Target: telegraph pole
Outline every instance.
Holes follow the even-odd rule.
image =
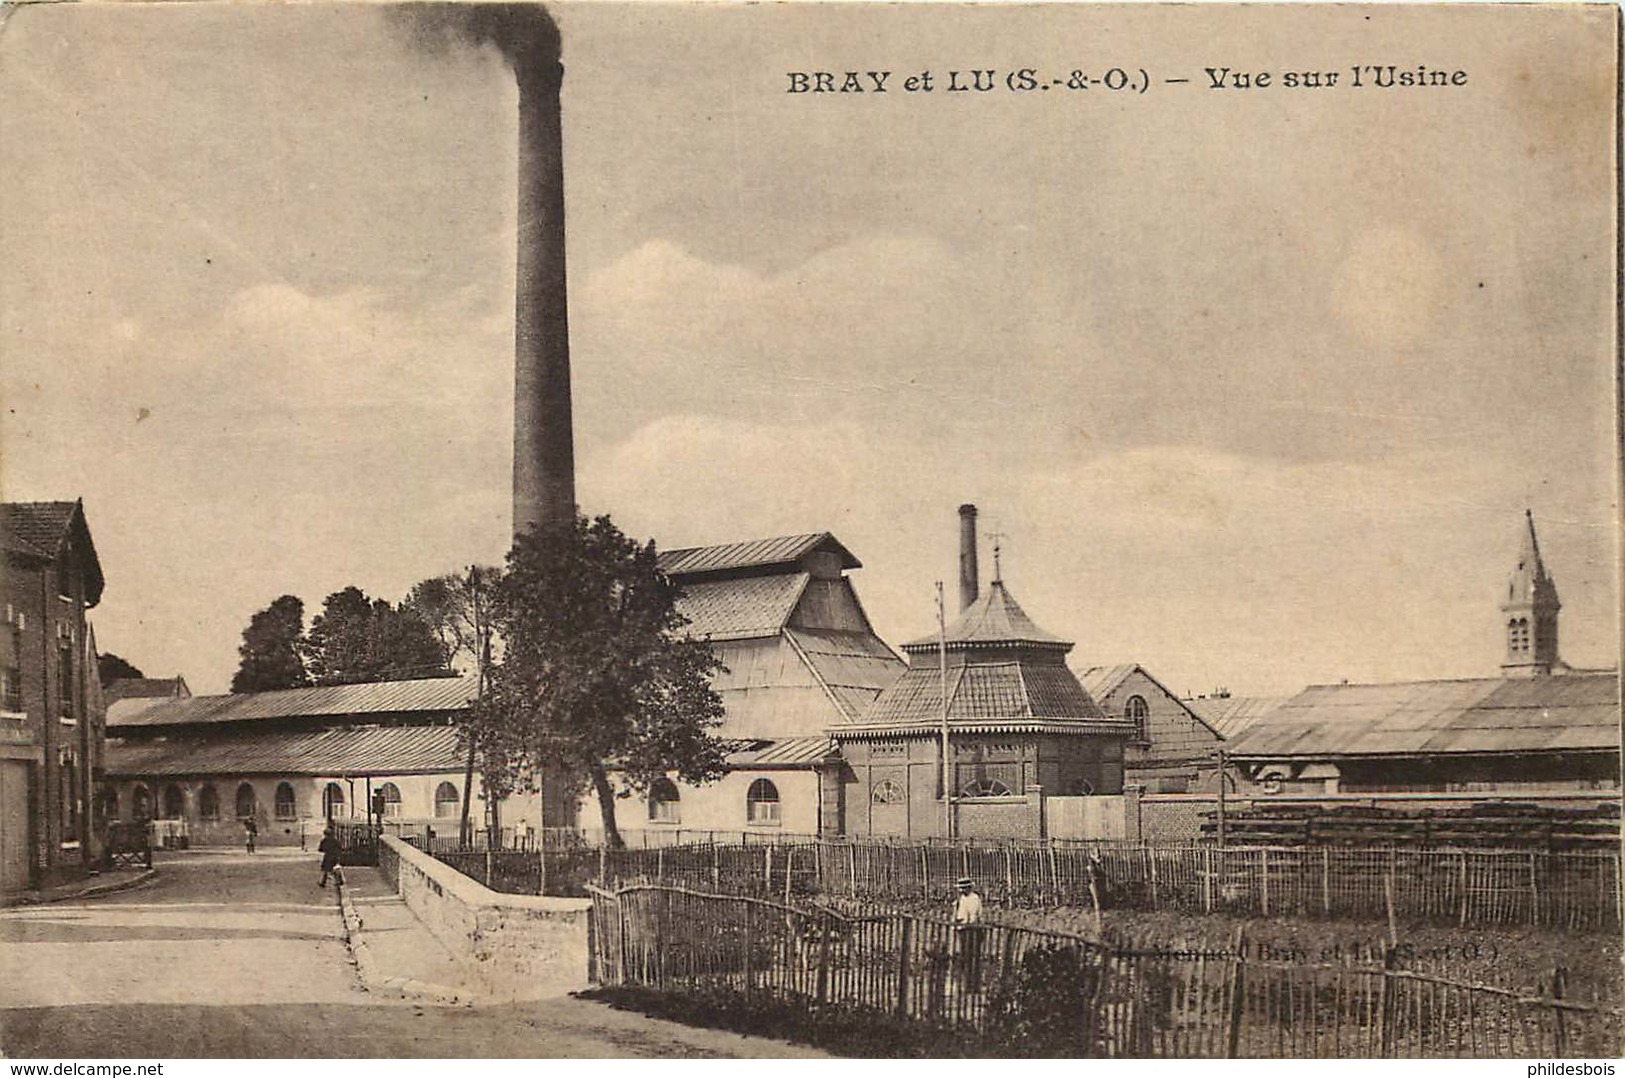
[[[941,775],[944,816],[944,836],[951,840],[954,834],[952,804],[950,746],[949,734],[945,622],[945,600],[943,583],[939,580],[936,584],[936,597],[939,628],[938,641],[940,708],[941,766]]]

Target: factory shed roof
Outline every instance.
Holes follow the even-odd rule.
[[[1231,739],[1292,698],[1285,696],[1241,697],[1224,696],[1202,696],[1182,700],[1186,707],[1224,738]]]
[[[192,695],[183,678],[178,675],[174,678],[117,678],[110,681],[104,688],[105,697],[111,702],[126,699],[147,699],[186,698]]]
[[[821,551],[836,554],[843,569],[861,569],[861,562],[827,531],[800,535],[753,540],[710,546],[674,549],[661,552],[658,557],[661,570],[689,587],[685,578],[699,577],[795,566],[810,554]]]
[[[1045,665],[1010,662],[954,666],[947,668],[948,718],[950,726],[991,721],[1034,720],[1050,723],[1078,722],[1113,732],[1130,732],[1131,723],[1107,718],[1069,670],[1058,664]],[[916,664],[882,694],[852,727],[916,727],[940,723],[942,714],[941,674],[928,663]],[[834,731],[839,734],[849,731],[845,724]]]
[[[825,735],[774,740],[739,741],[728,755],[727,761],[729,768],[742,769],[757,767],[789,767],[802,768],[814,765],[835,751],[834,742]]]
[[[109,739],[106,750],[107,774],[121,777],[279,774],[326,776],[398,775],[462,770],[467,760],[457,747],[457,730],[451,726],[375,726],[332,727],[315,731],[253,730],[227,737],[216,733],[138,740]]]
[[[1577,751],[1618,751],[1620,742],[1620,683],[1615,673],[1360,685],[1315,685],[1258,718],[1232,741],[1230,753],[1234,758],[1269,759]]]
[[[771,636],[782,630],[788,621],[810,578],[806,573],[791,572],[750,578],[714,580],[683,584],[677,611],[690,620],[684,630],[696,638],[723,641]]]
[[[279,719],[428,714],[451,712],[466,708],[475,690],[472,678],[452,677],[313,687],[264,692],[167,699],[136,699],[117,702],[108,714],[109,731],[120,728],[192,725]]]

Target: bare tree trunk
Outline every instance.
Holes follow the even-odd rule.
[[[466,848],[471,844],[471,837],[469,819],[475,757],[475,748],[471,741],[464,775],[459,836],[459,846]]]
[[[604,846],[618,849],[624,848],[625,844],[616,824],[614,808],[615,796],[602,764],[595,762],[590,767],[590,776],[598,800],[604,832]]]

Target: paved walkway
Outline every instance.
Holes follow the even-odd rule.
[[[574,999],[494,1006],[440,1006],[365,992],[350,961],[334,891],[317,888],[316,858],[308,852],[269,850],[260,853],[193,851],[157,855],[158,878],[140,888],[96,898],[0,911],[0,1051],[10,1058],[369,1057],[598,1057],[717,1058],[810,1057],[818,1053],[767,1040],[686,1027]],[[348,869],[357,899],[366,900],[363,933],[381,968],[437,975],[455,967],[431,936],[385,895],[375,870]]]

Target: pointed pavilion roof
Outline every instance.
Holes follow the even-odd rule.
[[[1035,646],[1046,649],[1070,650],[1073,644],[1037,626],[1010,594],[1001,580],[995,579],[982,596],[945,629],[945,642],[950,651],[971,646]],[[937,648],[938,634],[931,634],[901,645],[905,652]]]

